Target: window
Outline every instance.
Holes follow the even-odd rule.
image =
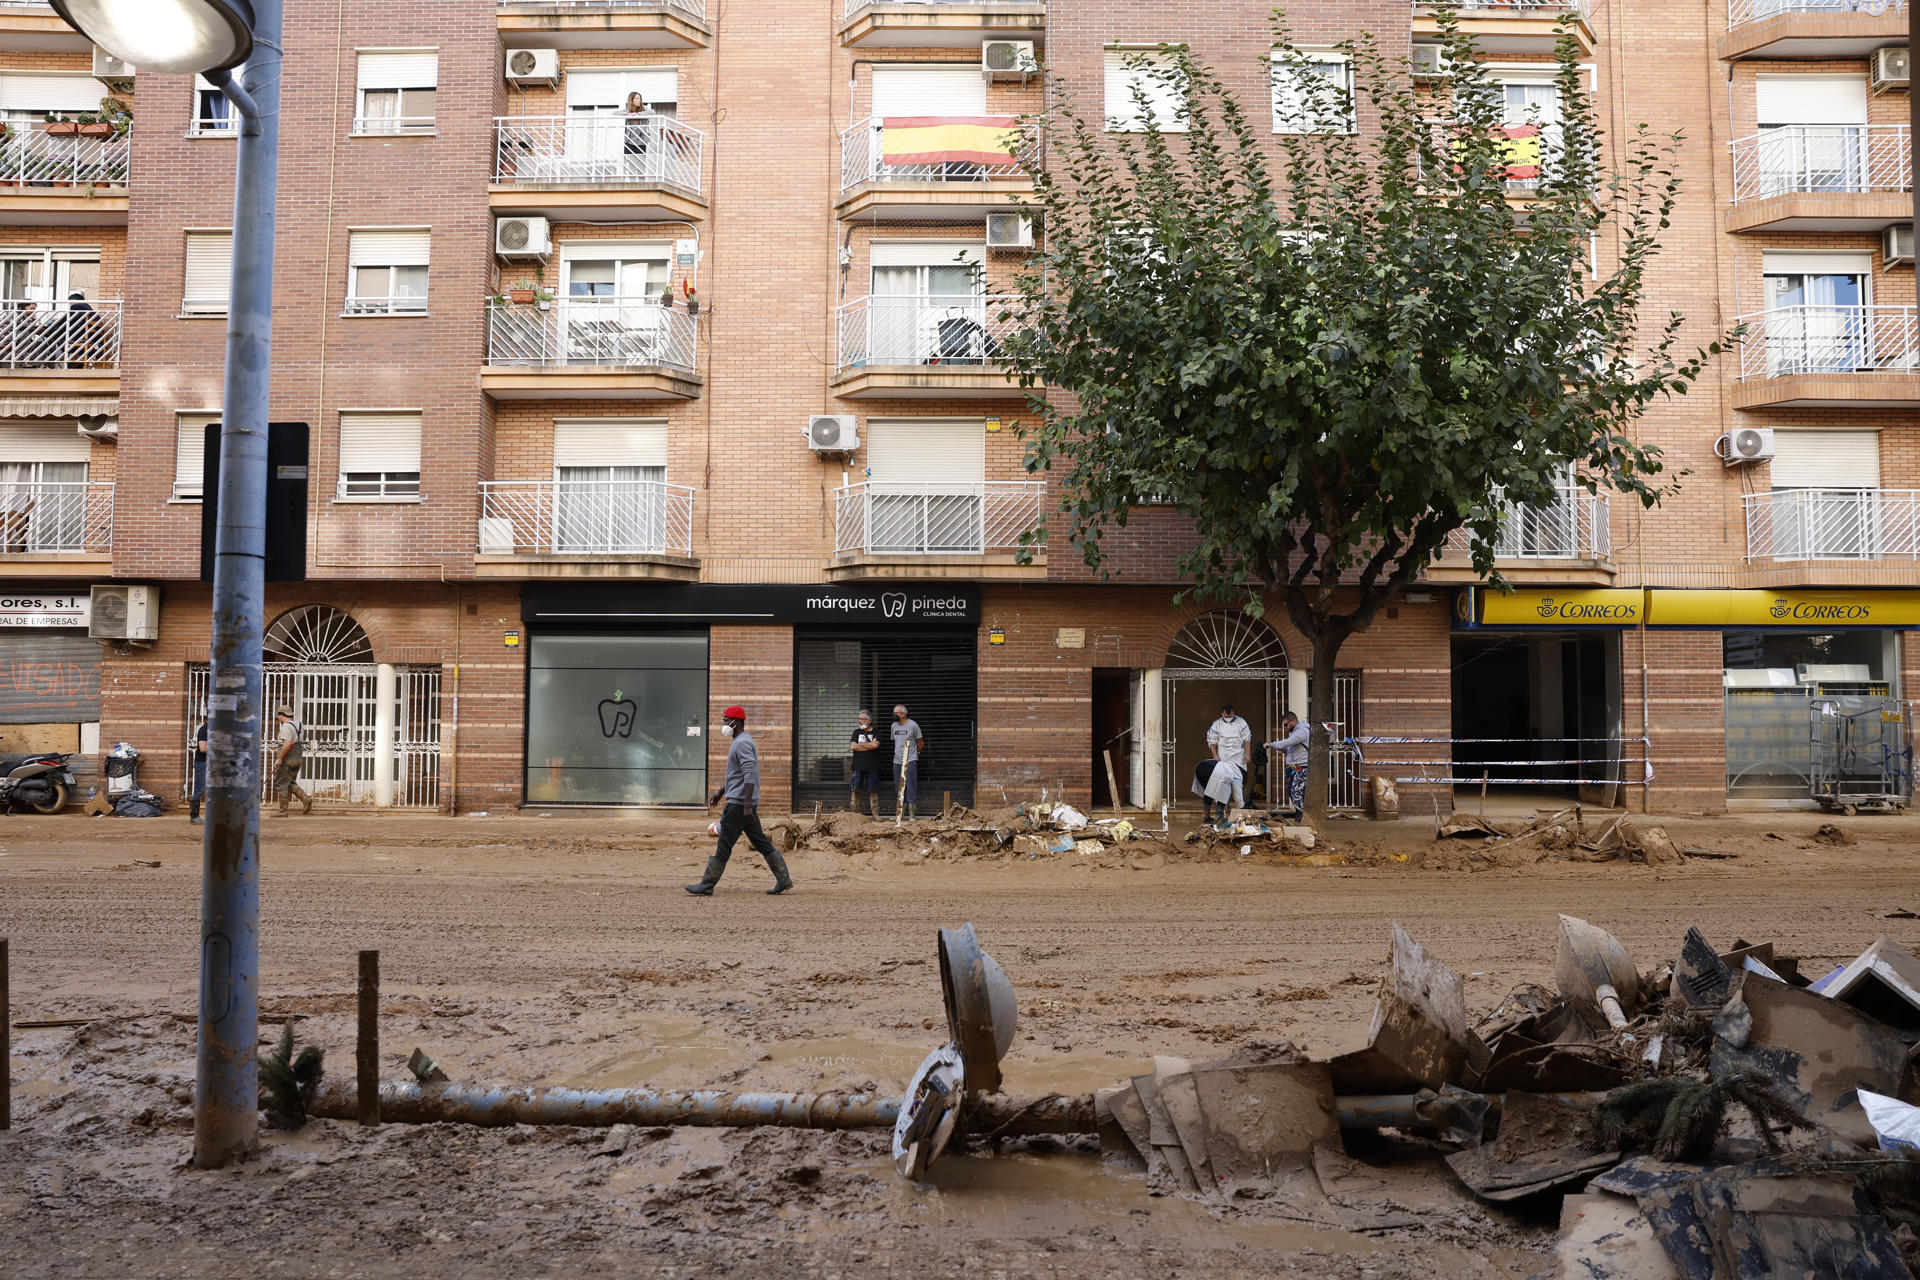
[[[867,458],[869,475],[866,516],[867,550],[878,553],[979,553],[984,549],[985,427],[980,419],[940,420],[932,419],[868,420]]]
[[[667,143],[669,125],[677,110],[678,74],[674,68],[568,71],[565,82],[566,116],[566,158],[557,177],[566,180],[684,180],[689,177],[683,148]],[[629,114],[630,103],[639,109]]]
[[[196,75],[194,79],[194,107],[189,129],[190,136],[234,136],[238,130],[238,117],[226,95],[202,76]]]
[[[27,553],[87,550],[89,441],[77,434],[72,422],[13,422],[0,422],[0,553]]]
[[[1881,482],[1878,431],[1779,429],[1775,438],[1776,452],[1770,468],[1772,496],[1767,504],[1772,557],[1777,560],[1875,558],[1882,546],[1878,492]]]
[[[220,315],[227,313],[230,294],[232,235],[231,230],[190,230],[185,233],[185,262],[182,313],[197,315]]]
[[[340,416],[340,442],[338,496],[347,499],[417,498],[420,493],[421,417],[419,411],[342,412]]]
[[[1760,134],[1757,158],[1762,195],[1774,195],[1793,191],[1822,192],[1863,190],[1867,187],[1868,85],[1864,76],[1759,75],[1755,82],[1756,113]]]
[[[992,306],[983,293],[983,246],[977,242],[915,242],[883,241],[871,245],[871,295],[867,312],[866,358],[881,364],[978,363],[997,357],[996,344],[990,340]]]
[[[1174,58],[1169,54],[1132,49],[1114,48],[1106,51],[1105,80],[1105,105],[1108,131],[1142,131],[1145,127],[1136,91],[1144,92],[1152,122],[1163,132],[1185,132],[1186,125],[1180,115],[1185,106],[1185,87],[1173,79]]]
[[[1769,377],[1814,372],[1849,372],[1874,367],[1884,357],[1907,358],[1899,322],[1887,333],[1876,332],[1876,312],[1867,304],[1872,265],[1871,255],[1766,253],[1762,262],[1767,311],[1763,334]]]
[[[203,496],[206,427],[221,420],[217,413],[198,414],[182,414],[178,416],[175,455],[175,473],[172,491],[173,499],[179,501],[201,501]]]
[[[7,124],[38,130],[49,113],[69,115],[98,111],[104,88],[101,82],[86,74],[46,74],[9,71],[0,74],[0,112]]]
[[[676,546],[686,533],[685,518],[669,511],[666,485],[667,425],[664,420],[612,419],[604,420],[556,420],[554,427],[555,526],[553,550],[564,553],[645,553],[666,550],[671,532]]]
[[[352,315],[381,314],[421,314],[427,309],[430,232],[425,229],[371,229],[349,231],[349,275],[346,311]]]
[[[1319,52],[1303,52],[1299,62],[1285,62],[1277,51],[1271,66],[1274,131],[1287,133],[1352,132],[1355,126],[1351,96],[1351,67],[1345,55]]]
[[[362,51],[358,53],[357,98],[353,133],[385,135],[432,131],[435,123],[435,100],[437,77],[437,50],[411,50],[407,51]]]

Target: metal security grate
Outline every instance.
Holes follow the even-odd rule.
[[[920,773],[920,813],[936,812],[943,792],[951,792],[956,803],[972,805],[977,767],[976,719],[977,661],[973,631],[931,631],[888,637],[842,633],[804,633],[797,638],[795,668],[795,808],[810,808],[815,800],[830,808],[847,807],[850,782],[849,738],[861,708],[873,711],[876,732],[886,743],[893,705],[904,703],[928,742]],[[893,791],[883,778],[880,812],[893,813]],[[883,770],[891,764],[891,748],[882,746],[879,765]]]

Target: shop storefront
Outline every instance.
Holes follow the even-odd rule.
[[[0,589],[0,755],[42,750],[91,754],[97,752],[100,714],[100,645],[87,637],[91,594],[84,588],[47,591]]]

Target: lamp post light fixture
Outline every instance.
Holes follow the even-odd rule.
[[[240,117],[220,447],[213,587],[206,802],[193,1164],[216,1169],[246,1155],[257,1142],[258,829],[264,724],[262,666],[270,350],[283,0],[50,0],[61,16],[98,47],[141,70],[202,74],[228,97]]]

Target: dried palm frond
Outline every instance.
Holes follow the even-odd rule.
[[[1591,1139],[1597,1148],[1649,1152],[1662,1159],[1696,1161],[1706,1159],[1723,1128],[1729,1104],[1737,1104],[1748,1113],[1770,1151],[1780,1151],[1779,1132],[1796,1127],[1810,1127],[1807,1121],[1767,1089],[1761,1077],[1736,1072],[1713,1082],[1673,1076],[1619,1089],[1595,1110],[1591,1124]]]

